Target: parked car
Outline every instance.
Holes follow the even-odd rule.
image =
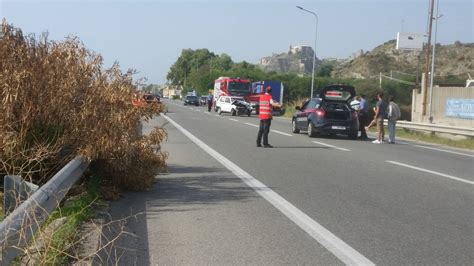
[[[245,98],[240,97],[224,96],[220,96],[216,102],[216,109],[219,114],[224,113],[230,113],[232,116],[246,114],[244,115],[250,116],[252,112],[252,108],[250,104],[243,99]]]
[[[159,103],[160,101],[160,96],[157,94],[145,94],[143,95],[143,99],[144,99],[146,103]]]
[[[301,130],[306,131],[309,137],[313,137],[319,134],[327,134],[331,135],[340,134],[345,134],[351,139],[356,139],[359,127],[358,116],[356,110],[352,109],[349,103],[351,99],[355,96],[355,87],[347,85],[330,85],[323,88],[318,94],[318,98],[311,99],[305,102],[301,107],[297,106],[292,118],[292,133],[299,133]]]
[[[187,96],[186,97],[184,101],[184,105],[189,105],[187,104],[198,106],[200,105],[199,100],[199,98],[197,96],[189,95]]]

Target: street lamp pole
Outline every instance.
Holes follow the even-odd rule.
[[[312,14],[314,15],[316,23],[315,24],[315,39],[313,55],[312,75],[311,94],[311,98],[313,98],[314,80],[314,76],[316,57],[316,53],[317,35],[318,21],[318,17],[316,13],[308,10],[300,6],[295,6],[299,9]]]
[[[435,61],[436,42],[437,38],[438,20],[438,19],[442,17],[442,15],[438,15],[439,7],[439,0],[437,0],[436,3],[436,17],[434,17],[435,21],[435,29],[433,46],[431,64],[430,86],[429,99],[429,120],[431,124],[433,121],[432,110],[433,90],[434,75]]]

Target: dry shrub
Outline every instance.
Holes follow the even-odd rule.
[[[108,70],[102,69],[103,61],[101,56],[88,50],[77,38],[68,38],[61,42],[49,41],[46,34],[37,37],[33,35],[23,35],[22,31],[11,26],[4,19],[0,35],[0,91],[1,95],[0,112],[0,174],[17,174],[37,182],[44,182],[69,160],[79,154],[84,156],[90,160],[99,162],[107,176],[116,184],[131,189],[141,189],[151,185],[154,176],[165,166],[166,154],[160,151],[160,144],[166,137],[166,132],[161,128],[155,128],[150,135],[144,136],[138,131],[140,119],[148,119],[160,112],[160,106],[152,105],[138,108],[131,105],[136,87],[133,82],[134,70],[122,73],[116,63]]]

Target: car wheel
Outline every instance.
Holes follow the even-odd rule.
[[[312,122],[310,120],[308,124],[308,129],[307,133],[310,138],[313,137],[317,136],[316,135],[316,132],[314,131],[314,127]]]
[[[247,113],[248,117],[252,116],[251,115],[251,112],[253,111],[249,110]]]
[[[294,133],[298,133],[301,131],[297,128],[296,124],[296,120],[294,118],[292,121],[292,132]]]
[[[217,108],[217,112],[220,116],[222,112],[221,113],[221,108],[219,107]]]
[[[231,116],[236,116],[237,113],[235,109],[232,109],[231,112]]]

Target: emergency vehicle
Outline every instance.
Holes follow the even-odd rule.
[[[251,90],[251,94],[247,97],[247,101],[249,101],[251,105],[253,110],[256,110],[256,114],[260,113],[259,112],[259,104],[260,96],[264,94],[267,86],[270,86],[272,89],[272,99],[280,103],[283,103],[283,99],[284,87],[282,82],[278,81],[266,81],[257,81],[252,83]],[[279,108],[275,108],[274,111],[280,112]]]
[[[243,97],[245,100],[250,94],[250,80],[237,78],[224,77],[220,77],[214,81],[214,110],[217,111],[216,106],[216,102],[220,96],[236,96]]]

